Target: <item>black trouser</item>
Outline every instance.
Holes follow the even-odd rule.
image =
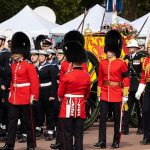
[[[124,112],[126,113],[124,117],[123,126],[124,131],[130,132],[129,131],[129,125],[131,118],[131,111],[134,104],[135,104],[137,114],[138,118],[138,129],[142,129],[143,127],[142,112],[142,101],[143,97],[142,95],[140,101],[135,98],[135,95],[136,91],[130,91],[128,96],[128,100],[127,104],[128,102],[128,108],[129,106],[128,112]]]
[[[63,145],[62,140],[62,121],[59,117],[60,107],[60,105],[61,107],[60,102],[57,101],[55,104],[55,108],[56,114],[54,114],[58,116],[55,116],[56,124],[56,144],[60,144]]]
[[[36,124],[36,126],[43,124],[44,120],[43,120],[45,117],[44,117],[46,114],[46,122],[46,126],[48,130],[54,130],[55,124],[55,119],[54,115],[55,117],[54,108],[54,100],[50,101],[49,100],[49,93],[40,93],[40,95],[38,105],[38,111],[36,115],[37,116],[36,121],[37,119]]]
[[[4,102],[0,101],[0,122],[2,125],[6,125],[7,127],[8,123],[8,102],[6,101]]]
[[[34,122],[32,117],[33,117],[31,105],[13,105],[9,103],[8,106],[8,117],[9,121],[8,126],[8,138],[6,144],[9,144],[13,146],[15,145],[15,141],[17,128],[17,124],[20,110],[24,115],[25,123],[25,124],[27,135],[27,147],[31,147],[32,148],[36,147],[35,129]]]
[[[62,126],[63,142],[64,150],[73,150],[73,147],[75,147],[75,150],[83,150],[83,141],[84,125],[84,119],[78,118],[66,118],[62,119]],[[73,135],[75,138],[75,142],[73,146],[73,143]]]
[[[143,112],[143,120],[144,134],[144,138],[145,138],[150,140],[150,112]]]
[[[7,127],[8,123],[8,100],[9,90],[8,89],[4,91],[4,90],[1,91],[0,102],[0,122],[2,125],[6,125]]]
[[[144,138],[146,138],[150,140],[150,82],[148,82],[146,86],[144,95],[143,100],[143,120],[144,134]]]
[[[41,100],[40,99],[35,103],[37,104],[33,105],[33,112],[34,116],[35,124],[36,127],[40,127],[43,126],[44,121],[44,117],[43,110],[41,109],[43,109]]]
[[[113,142],[119,143],[120,141],[120,131],[119,133],[120,127],[120,117],[121,107],[121,103],[119,102],[108,102],[101,100],[100,103],[100,113],[99,128],[99,142],[103,142],[106,143],[106,127],[107,117],[109,109],[109,105],[112,109],[112,110],[114,117],[114,137]]]

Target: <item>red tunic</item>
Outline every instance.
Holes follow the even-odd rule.
[[[105,101],[112,102],[122,102],[123,92],[123,88],[127,87],[126,88],[128,89],[129,88],[130,80],[128,76],[128,69],[127,65],[123,60],[114,58],[115,59],[111,61],[107,59],[100,61],[99,69],[98,82],[98,90],[99,88],[101,92],[100,95],[100,99]],[[103,84],[107,82],[114,82],[119,84],[120,82],[120,85],[118,86]]]
[[[62,102],[60,113],[60,118],[78,117],[83,118],[87,117],[86,116],[85,109],[85,102],[88,98],[90,93],[90,75],[85,71],[81,68],[79,69],[73,69],[72,71],[65,74],[64,75],[61,82],[59,83],[58,94],[58,95]],[[73,108],[71,108],[69,112],[70,114],[70,116],[69,117],[65,114],[67,113],[66,109],[68,102],[68,98],[70,98],[65,95],[67,94],[76,95],[73,97],[71,97],[71,107],[75,107]],[[71,112],[73,109],[74,111],[74,113],[72,115]],[[82,97],[75,97],[77,96],[84,96]]]
[[[9,102],[15,105],[23,105],[28,104],[30,103],[30,99],[31,95],[35,100],[38,100],[39,92],[39,81],[38,77],[37,72],[33,64],[30,63],[25,60],[18,62],[14,62],[12,65],[11,70],[12,68],[12,77],[10,89]]]
[[[150,82],[150,57],[145,57],[147,58],[144,58],[142,65],[142,73],[140,81],[140,83],[146,84],[146,82]],[[149,81],[146,80],[149,79]]]
[[[61,80],[64,74],[68,71],[72,69],[72,63],[70,63],[65,60],[66,61],[64,61],[61,63],[60,74],[59,80]],[[86,63],[83,63],[82,66],[84,70],[88,72],[88,69]]]

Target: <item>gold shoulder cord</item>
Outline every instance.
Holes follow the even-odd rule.
[[[147,64],[147,65],[145,66],[146,57],[144,60],[142,65],[143,70],[145,71],[145,76],[146,76],[146,74],[149,74],[150,71],[150,63]],[[144,66],[145,66],[145,67]]]

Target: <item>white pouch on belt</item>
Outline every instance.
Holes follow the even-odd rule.
[[[66,106],[66,118],[70,118],[70,114],[71,104],[71,98],[68,98]]]

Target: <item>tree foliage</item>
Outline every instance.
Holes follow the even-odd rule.
[[[105,0],[0,0],[0,22],[2,22],[10,18],[19,12],[24,6],[28,5],[33,9],[39,6],[47,6],[53,9],[56,14],[57,18],[57,23],[63,24],[64,23],[76,17],[80,14],[84,12],[85,8],[87,10],[96,4],[100,4],[101,5],[105,3],[107,1]],[[123,0],[123,11],[121,15],[123,17],[126,19],[131,21],[149,12],[150,8],[150,0]]]

